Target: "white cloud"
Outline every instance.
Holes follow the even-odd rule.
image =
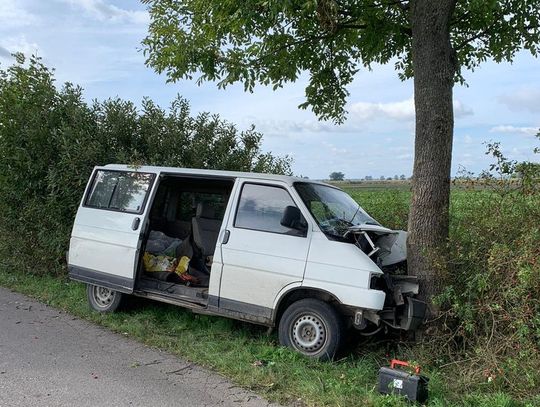
[[[2,46],[0,46],[0,58],[11,58],[11,52],[9,50]]]
[[[488,131],[491,133],[503,133],[510,134],[531,135],[535,135],[540,131],[540,126],[536,127],[518,127],[510,125],[501,125],[493,127]]]
[[[24,9],[20,5],[20,1],[12,0],[0,0],[0,27],[4,28],[13,28],[32,25],[37,23],[39,19],[33,14]]]
[[[389,118],[398,121],[410,121],[414,120],[415,116],[414,99],[412,98],[396,102],[384,103],[359,102],[351,104],[347,109],[352,113],[351,118],[355,118],[364,121],[372,120],[380,118]],[[473,114],[472,109],[458,100],[454,100],[454,113],[455,117],[461,117]]]
[[[414,119],[414,102],[413,97],[409,99],[397,102],[385,103],[380,103],[358,102],[351,105],[348,109],[352,114],[351,117],[364,121],[384,117],[396,120],[406,120],[408,121]]]
[[[112,4],[107,3],[102,0],[62,0],[65,2],[75,7],[79,7],[95,18],[101,21],[126,22],[136,24],[147,25],[150,20],[148,12],[143,10],[130,10],[121,8]]]
[[[453,103],[454,112],[454,116],[458,118],[466,116],[473,115],[474,113],[472,109],[468,106],[464,104],[459,100],[454,100]]]
[[[40,48],[37,43],[28,41],[25,35],[21,35],[16,37],[9,37],[2,41],[2,43],[0,46],[0,57],[8,59],[12,59],[10,54],[18,52],[22,53],[28,57],[33,54],[43,57],[44,56],[42,52],[40,52]]]
[[[512,93],[508,94],[504,94],[498,97],[499,102],[507,106],[510,110],[515,111],[527,110],[534,113],[540,112],[540,87],[533,88],[529,87],[521,88]]]
[[[396,102],[383,103],[358,102],[347,106],[348,113],[346,122],[340,125],[333,124],[331,121],[320,121],[312,119],[301,120],[281,119],[261,119],[260,116],[250,116],[245,118],[247,124],[254,123],[259,131],[273,135],[277,134],[285,136],[292,133],[365,133],[367,128],[366,126],[368,122],[375,121],[379,119],[393,119],[401,129],[404,125],[403,122],[412,129],[412,134],[414,134],[414,122],[415,114],[413,97],[405,100]],[[472,110],[459,101],[454,101],[454,113],[456,117],[459,117],[472,114]]]
[[[383,146],[383,150],[386,155],[391,157],[396,160],[408,161],[412,161],[414,156],[413,151],[413,145],[401,145],[395,144],[403,140],[398,139],[394,143],[394,139],[390,139],[391,144],[387,146]]]
[[[248,126],[251,124],[255,124],[256,130],[266,134],[276,135],[280,135],[284,137],[290,137],[291,134],[302,133],[344,133],[356,131],[356,129],[346,124],[342,125],[335,125],[330,122],[324,122],[310,119],[299,121],[284,119],[262,119],[252,116],[244,118],[242,125]]]
[[[349,154],[349,150],[345,148],[341,148],[337,147],[331,143],[329,143],[325,141],[323,141],[322,144],[324,147],[334,155],[336,155],[340,156],[345,154]]]

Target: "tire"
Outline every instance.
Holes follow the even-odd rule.
[[[323,361],[332,360],[336,355],[341,345],[344,332],[344,327],[342,318],[338,312],[329,304],[317,299],[304,299],[293,303],[286,309],[279,323],[279,338],[280,344],[291,348],[306,356]]]
[[[112,290],[108,288],[87,284],[87,297],[90,307],[94,310],[103,313],[108,313],[116,311],[121,305],[123,297],[123,294],[117,291]]]

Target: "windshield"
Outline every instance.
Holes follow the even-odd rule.
[[[364,224],[381,225],[365,212],[348,194],[341,190],[333,187],[320,184],[308,183],[295,183],[294,185],[301,198],[313,216],[324,233],[330,234],[336,236],[343,236],[349,227]]]

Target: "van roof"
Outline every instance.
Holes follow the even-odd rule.
[[[266,180],[278,180],[291,185],[295,182],[306,182],[326,185],[333,187],[333,186],[323,182],[292,176],[270,174],[249,172],[231,171],[200,169],[172,167],[150,166],[139,166],[135,168],[141,172],[162,173],[175,174],[198,175],[219,176],[233,178],[246,178]],[[119,164],[108,164],[104,168],[115,170],[134,170],[133,165]]]

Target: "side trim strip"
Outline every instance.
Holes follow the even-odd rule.
[[[134,288],[134,280],[126,278],[81,267],[72,265],[68,265],[68,276],[73,280],[109,288],[113,289],[120,292],[131,294]]]
[[[272,318],[272,309],[267,307],[257,305],[234,300],[225,298],[219,298],[219,308],[237,312],[244,314],[252,315],[258,318],[261,318],[269,320]],[[215,303],[216,299],[211,298],[214,296],[209,296],[209,305]]]

